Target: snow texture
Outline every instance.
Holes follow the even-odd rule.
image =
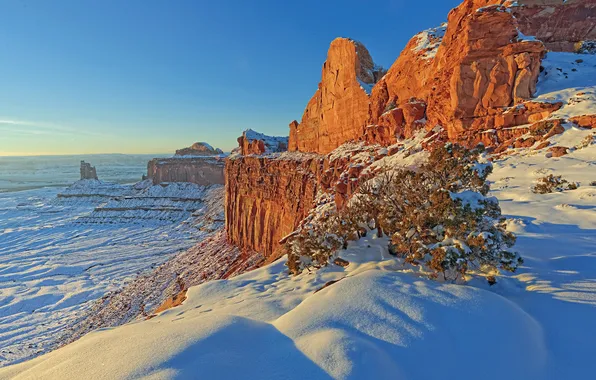
[[[417,44],[414,48],[414,52],[422,52],[421,58],[427,60],[435,57],[438,51],[440,45],[445,34],[447,28],[447,24],[443,23],[438,27],[425,30],[416,35],[415,38],[419,38]]]
[[[223,225],[223,186],[203,187],[192,184],[175,184],[152,186],[148,180],[134,185],[121,185],[92,180],[81,180],[66,189],[44,188],[24,191],[0,193],[0,365],[4,365],[42,353],[55,346],[57,340],[67,328],[83,317],[94,301],[110,291],[116,291],[137,275],[164,262],[177,253],[191,247],[198,241]]]

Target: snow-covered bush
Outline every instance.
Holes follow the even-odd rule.
[[[513,271],[523,262],[517,254],[508,250],[515,243],[515,237],[506,230],[497,199],[486,196],[489,189],[486,179],[492,170],[492,165],[485,159],[482,149],[471,150],[449,144],[432,152],[428,161],[416,170],[394,170],[383,174],[363,184],[342,213],[334,215],[332,224],[325,224],[324,233],[311,233],[319,227],[304,230],[299,234],[300,238],[288,243],[291,261],[299,265],[292,266],[294,274],[313,262],[323,266],[335,253],[329,249],[320,257],[320,250],[309,252],[305,240],[325,240],[329,234],[339,239],[335,247],[343,246],[346,240],[357,237],[362,226],[377,230],[378,235],[387,234],[391,239],[390,251],[409,264],[419,267],[431,277],[447,280],[455,280],[472,270],[494,275],[499,269]]]
[[[582,149],[594,144],[596,144],[596,132],[589,135],[588,135],[583,139],[581,141],[578,145],[575,146],[576,149]]]
[[[546,176],[539,179],[536,184],[532,188],[532,192],[538,194],[544,194],[556,192],[561,192],[565,190],[574,190],[578,188],[578,185],[575,183],[571,183],[564,179],[560,176],[554,176],[552,173]]]

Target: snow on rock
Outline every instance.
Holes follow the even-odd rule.
[[[234,150],[230,156],[230,158],[234,158],[240,155],[261,155],[287,151],[288,145],[288,137],[270,136],[257,132],[251,129],[249,129],[244,131],[242,135],[237,139],[239,147]]]
[[[225,231],[220,228],[217,232],[186,251],[176,255],[158,267],[132,280],[121,290],[109,293],[93,304],[85,313],[76,324],[62,331],[62,336],[57,343],[61,345],[74,341],[90,331],[101,328],[118,326],[136,319],[143,319],[152,314],[159,308],[164,308],[175,303],[177,297],[183,297],[188,288],[212,280],[227,278],[248,271],[263,261],[263,256],[257,253],[249,254],[241,254],[240,250],[227,242]]]
[[[41,354],[52,348],[67,329],[84,317],[94,301],[111,291],[116,291],[138,274],[160,265],[176,254],[189,248],[223,225],[223,186],[202,187],[192,184],[173,184],[165,186],[152,186],[150,180],[131,185],[122,185],[93,180],[81,180],[66,189],[48,188],[0,194],[0,366]]]
[[[428,29],[417,34],[418,42],[416,46],[414,46],[413,50],[418,53],[421,53],[421,58],[426,60],[434,58],[436,55],[439,47],[445,34],[447,27],[447,23],[442,23],[439,27],[433,28]]]

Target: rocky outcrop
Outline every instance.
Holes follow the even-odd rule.
[[[288,150],[288,138],[284,137],[270,136],[248,129],[237,139],[239,145],[238,152],[243,155],[249,155],[253,154],[258,155],[274,153],[286,151]]]
[[[426,136],[419,146],[429,150],[436,144],[451,141],[470,146],[482,143],[498,154],[510,148],[531,147],[542,149],[550,145],[549,138],[563,131],[566,120],[548,118],[563,104],[533,100],[542,59],[549,48],[566,49],[565,44],[590,37],[593,32],[588,26],[591,21],[592,1],[521,0],[516,3],[496,0],[467,0],[450,12],[447,24],[415,35],[386,74],[376,66],[362,44],[341,37],[331,43],[318,89],[308,103],[300,122],[290,122],[288,148],[291,153],[263,157],[263,146],[240,139],[240,154],[226,162],[226,226],[230,241],[245,249],[261,251],[272,260],[280,254],[279,239],[294,230],[316,201],[317,192],[331,194],[337,207],[343,207],[361,180],[381,167],[373,163],[402,153],[404,158],[413,153],[399,140],[416,136]],[[387,147],[357,145],[353,152],[346,154],[345,145],[334,151],[347,141],[360,141]],[[550,19],[543,18],[549,13],[577,21]],[[580,125],[592,125],[592,119],[585,117],[574,122]],[[575,12],[584,12],[589,21],[579,20]],[[546,44],[534,38],[528,35],[535,35],[545,40]],[[568,36],[559,29],[573,30]]]
[[[98,180],[98,178],[95,167],[91,166],[91,164],[84,161],[81,161],[80,166],[80,179],[83,180]]]
[[[369,97],[367,93],[382,75],[383,71],[373,63],[371,56],[365,47],[358,42],[344,38],[337,38],[332,42],[328,52],[327,59],[323,66],[321,81],[317,90],[307,105],[301,121],[298,125],[293,124],[290,129],[290,136],[289,147],[291,151],[311,152],[323,154],[328,153],[346,141],[358,139],[362,136],[364,126],[368,118]]]
[[[210,144],[203,142],[197,142],[190,147],[178,150],[172,158],[155,158],[149,161],[147,167],[147,174],[146,178],[151,180],[154,185],[165,183],[187,182],[203,186],[224,184],[224,176],[225,156],[221,150],[217,148],[213,148]]]
[[[218,148],[214,148],[207,143],[203,142],[197,142],[190,147],[181,149],[176,151],[175,156],[208,156],[219,155],[224,154],[222,150]]]
[[[224,157],[215,156],[213,157],[166,158],[155,158],[148,162],[147,169],[147,177],[152,180],[153,184],[169,183],[174,182],[187,182],[205,186],[215,184],[224,184]]]
[[[375,72],[372,62],[362,45],[346,39],[338,39],[332,42],[323,70],[319,88],[308,104],[300,124],[293,122],[290,126],[289,151],[327,153],[346,141],[361,140],[386,146],[413,135],[417,130],[424,128],[431,129],[438,125],[445,128],[452,141],[471,141],[470,135],[484,133],[493,129],[517,127],[523,117],[510,117],[519,113],[510,109],[533,98],[540,69],[540,63],[547,50],[545,43],[525,35],[536,35],[552,44],[562,44],[564,37],[575,43],[580,39],[590,38],[594,31],[589,26],[594,6],[586,1],[570,1],[556,4],[550,0],[510,2],[490,0],[467,0],[449,13],[448,23],[420,33],[412,38],[388,72],[381,78],[382,71]],[[367,79],[376,82],[367,98],[362,79],[358,76],[362,72],[371,72]],[[541,22],[547,13],[565,18],[564,21],[549,20]],[[573,22],[579,15],[587,16],[589,21]],[[534,114],[546,117],[551,113],[539,111]],[[496,143],[501,139],[487,138],[486,142]],[[554,108],[544,104],[543,111]]]
[[[518,32],[514,16],[502,6],[493,6],[478,7],[494,2],[489,0],[468,0],[450,12],[447,30],[434,62],[435,77],[431,83],[432,87],[428,100],[428,118],[431,125],[439,124],[446,128],[450,139],[457,140],[461,135],[475,131],[489,130],[490,126],[483,123],[486,118],[505,108],[528,99],[533,95],[540,68],[540,62],[546,51],[544,45],[539,41],[524,40]]]
[[[596,114],[593,114],[589,115],[584,115],[573,117],[569,120],[580,127],[585,128],[589,128],[596,129]]]
[[[225,208],[226,230],[230,241],[243,249],[260,252],[269,258],[277,258],[279,253],[279,240],[288,233],[292,232],[297,224],[305,217],[312,207],[317,193],[317,179],[321,164],[321,157],[310,155],[296,159],[272,158],[252,155],[228,159],[225,167],[226,181]]]
[[[529,36],[533,36],[542,41],[549,50],[571,52],[580,51],[583,46],[587,45],[585,42],[596,41],[596,2],[588,0],[516,0],[510,8],[510,12],[515,16],[520,31]]]

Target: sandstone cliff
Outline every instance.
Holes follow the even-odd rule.
[[[225,168],[226,180],[225,209],[226,229],[231,242],[246,250],[260,252],[270,259],[277,252],[281,238],[292,231],[311,209],[317,193],[317,178],[321,165],[321,160],[317,155],[299,155],[295,157],[277,157],[245,156],[227,159]]]
[[[149,161],[147,167],[147,178],[152,180],[155,185],[163,183],[176,182],[187,182],[205,186],[216,184],[224,185],[224,172],[223,174],[225,156],[221,150],[212,147],[208,143],[200,142],[192,145],[191,147],[177,150],[175,156],[171,158],[156,158]]]
[[[368,108],[369,98],[367,93],[383,74],[383,70],[375,65],[368,51],[361,43],[345,38],[337,38],[332,42],[328,52],[327,59],[323,66],[321,81],[317,90],[307,105],[300,123],[291,123],[290,128],[290,136],[289,147],[291,151],[297,150],[304,152],[327,153],[348,140],[358,139],[362,134],[362,129],[368,117]]]
[[[414,36],[385,75],[373,63],[363,45],[347,39],[337,39],[331,44],[318,89],[308,104],[300,123],[294,122],[290,124],[289,150],[325,154],[347,141],[358,140],[387,145],[412,136],[414,132],[422,128],[431,129],[438,125],[445,127],[451,140],[472,144],[482,141],[488,145],[497,146],[506,140],[502,130],[546,118],[554,108],[534,102],[521,113],[513,107],[530,99],[534,93],[542,59],[549,48],[558,51],[575,51],[583,43],[596,39],[596,3],[585,0],[566,1],[544,0],[503,1],[491,0],[467,0],[450,12],[447,23]],[[495,129],[500,130],[480,138],[473,136]],[[375,84],[369,94],[364,90]]]
[[[200,185],[224,184],[224,177],[223,173],[224,163],[224,159],[217,157],[210,158],[196,157],[191,158],[177,158],[153,159],[148,162],[147,171],[147,177],[153,181],[153,184],[157,184],[171,182],[188,182]]]
[[[549,146],[549,138],[564,131],[563,125],[567,120],[551,116],[564,105],[558,101],[533,99],[542,61],[548,50],[575,51],[580,43],[594,39],[594,2],[585,0],[556,1],[544,0],[499,1],[493,0],[466,0],[449,14],[447,23],[414,36],[391,67],[386,73],[375,65],[363,45],[342,37],[331,42],[319,87],[307,105],[300,123],[293,121],[289,127],[288,153],[263,155],[266,151],[257,140],[247,144],[247,139],[239,138],[239,154],[226,162],[226,227],[230,241],[244,249],[262,252],[270,260],[281,255],[279,239],[294,230],[323,194],[329,194],[339,208],[348,200],[360,181],[381,168],[380,162],[396,165],[419,148],[404,146],[404,139],[416,137],[420,147],[429,148],[435,143],[453,141],[472,147],[481,142],[498,154],[512,147],[532,147],[543,149]],[[590,114],[569,121],[590,127],[594,121]],[[348,141],[362,141],[346,151]]]
[[[278,152],[282,152],[288,150],[288,138],[286,137],[268,136],[258,132],[249,129],[244,131],[242,135],[237,139],[239,146],[234,152],[239,154],[246,155],[254,154],[258,155]]]

